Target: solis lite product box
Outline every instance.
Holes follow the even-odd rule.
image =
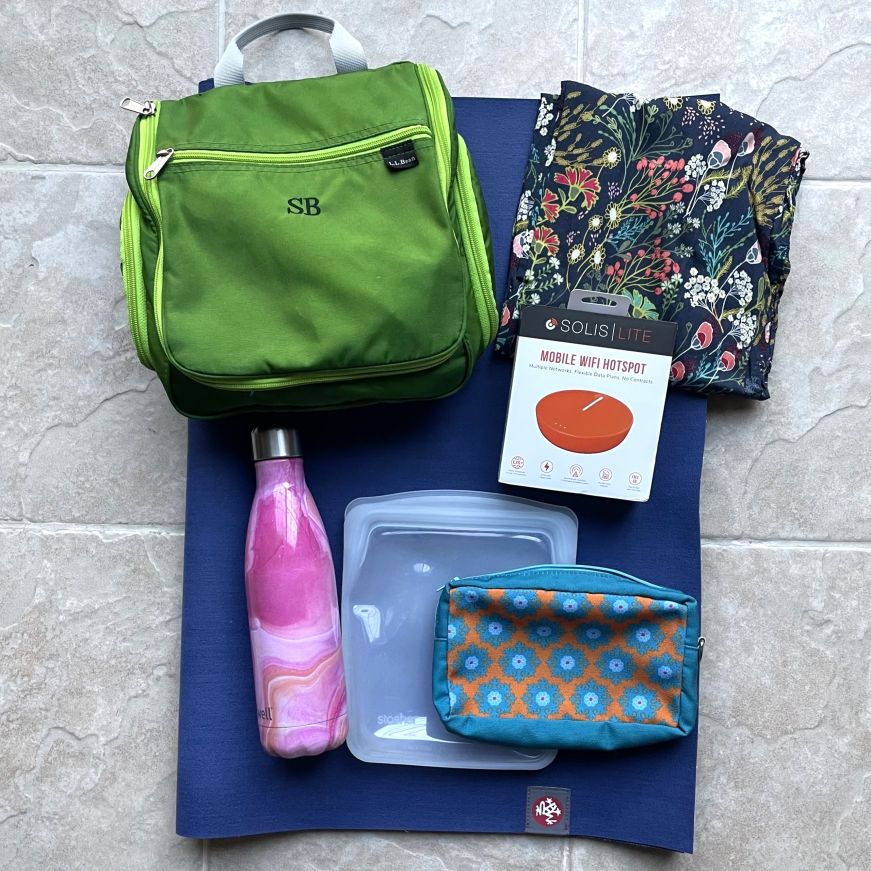
[[[582,310],[527,305],[522,312],[498,481],[508,484],[642,502],[649,499],[676,330],[675,323],[633,318],[606,312],[604,306],[585,304]]]

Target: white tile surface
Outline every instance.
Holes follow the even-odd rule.
[[[720,92],[724,103],[768,122],[784,134],[800,139],[813,153],[808,174],[815,178],[867,178],[869,167],[865,139],[871,116],[867,86],[871,73],[871,5],[837,0],[823,4],[809,0],[763,1],[750,4],[736,0],[707,3],[688,0],[589,0],[585,71],[588,82],[605,89],[632,90],[645,96]]]

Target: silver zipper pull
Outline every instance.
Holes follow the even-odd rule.
[[[129,97],[122,100],[120,104],[121,108],[130,111],[134,112],[142,116],[149,116],[154,114],[155,110],[154,103],[150,100],[146,100],[143,104]]]
[[[144,172],[144,178],[148,180],[155,179],[172,157],[174,153],[174,149],[168,148],[158,151],[155,159]]]

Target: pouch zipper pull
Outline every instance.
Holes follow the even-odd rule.
[[[129,97],[123,99],[120,104],[121,108],[130,111],[134,112],[142,116],[149,116],[154,114],[155,110],[154,103],[150,100],[146,100],[143,104]]]
[[[167,148],[157,152],[155,159],[145,171],[143,176],[147,180],[152,180],[159,174],[172,157],[174,153],[174,148]]]
[[[698,657],[699,662],[701,662],[703,655],[706,640],[704,636],[698,637],[697,646],[699,656]]]

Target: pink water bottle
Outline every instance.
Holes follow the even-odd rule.
[[[245,560],[245,578],[258,719],[261,744],[269,754],[287,758],[319,754],[343,744],[347,733],[346,694],[341,649],[335,573],[324,525],[304,478],[303,464],[296,430],[281,428],[253,429],[252,442],[256,473],[256,489],[248,526]]]

